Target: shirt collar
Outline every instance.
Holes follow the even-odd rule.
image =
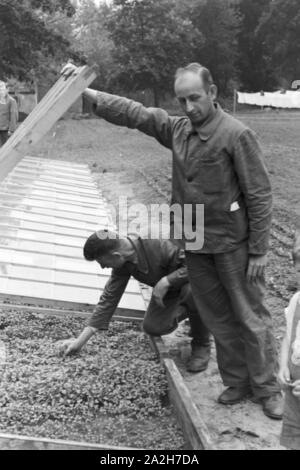
[[[142,239],[136,234],[130,234],[130,236],[126,236],[132,245],[135,251],[136,255],[136,260],[128,260],[128,263],[129,262],[135,266],[141,272],[146,274],[149,272],[149,268],[147,258],[142,241]]]
[[[203,123],[203,125],[197,128],[193,125],[191,121],[188,119],[186,127],[186,136],[194,134],[198,134],[202,141],[207,141],[215,132],[224,116],[224,112],[221,107],[218,103],[214,103],[215,109],[216,107],[216,112],[212,119]]]

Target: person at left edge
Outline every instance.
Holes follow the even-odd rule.
[[[0,81],[0,147],[5,144],[9,137],[15,130],[17,125],[18,117],[18,108],[15,99],[11,97],[8,93],[5,82]]]
[[[97,261],[102,268],[112,268],[112,272],[98,303],[87,325],[76,340],[66,341],[63,350],[65,355],[79,352],[83,346],[97,331],[108,329],[109,323],[113,314],[116,309],[131,276],[143,283],[153,287],[152,296],[143,321],[143,330],[154,337],[170,333],[177,328],[179,321],[189,317],[192,339],[191,343],[192,353],[187,364],[187,369],[191,372],[199,372],[206,369],[209,361],[210,353],[210,340],[209,333],[196,310],[188,280],[184,251],[168,240],[150,239],[145,239],[135,236],[119,237],[114,231],[100,230],[89,237],[84,246],[84,258],[89,261]]]

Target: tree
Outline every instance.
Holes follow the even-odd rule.
[[[152,89],[154,102],[158,107],[160,97],[170,88],[176,68],[187,62],[194,60],[196,45],[202,45],[202,36],[187,18],[182,18],[176,13],[174,0],[162,0],[158,2],[154,0],[115,0],[106,24],[114,44],[113,56],[117,65],[113,75],[115,81],[126,90],[139,90]]]
[[[98,65],[98,76],[93,86],[103,89],[107,88],[107,84],[111,75],[111,72],[114,67],[112,56],[113,43],[106,28],[105,22],[111,9],[105,3],[97,6],[93,0],[85,0],[80,3],[72,20],[72,30],[71,39],[74,46],[78,52],[84,55],[89,63]]]
[[[22,80],[31,79],[35,76],[43,75],[55,60],[61,62],[67,58],[71,53],[68,42],[62,36],[55,33],[46,27],[45,23],[31,7],[30,2],[26,0],[20,2],[16,0],[0,0],[0,72],[2,79],[11,76]]]
[[[274,76],[272,67],[270,61],[270,57],[265,49],[262,36],[257,34],[257,29],[263,14],[269,7],[271,0],[239,0],[236,8],[241,18],[241,27],[238,36],[238,40],[239,58],[237,62],[241,84],[244,90],[249,92],[269,89],[274,86]]]
[[[240,25],[240,19],[231,0],[195,0],[189,1],[185,0],[178,5],[178,7],[184,16],[190,18],[195,28],[200,31],[204,38],[204,42],[198,45],[195,53],[197,61],[209,68],[221,92],[225,94],[230,91],[231,86],[231,82],[237,79],[237,68],[236,64],[238,55],[237,40],[237,36]]]
[[[270,66],[276,79],[278,85],[291,86],[292,81],[300,79],[300,5],[299,0],[272,0],[267,11],[263,15],[257,29],[257,36],[263,43],[264,49],[270,58]]]
[[[29,6],[33,9],[37,10],[39,9],[45,12],[51,13],[52,14],[59,11],[59,12],[63,12],[70,16],[74,15],[75,11],[75,9],[70,0],[21,0],[27,2]]]

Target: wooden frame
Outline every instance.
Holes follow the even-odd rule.
[[[85,443],[81,442],[49,439],[36,437],[32,437],[19,435],[5,434],[0,433],[0,450],[71,450],[105,450],[109,451],[134,450],[140,450],[136,448],[121,446],[114,446],[102,444]]]
[[[199,411],[193,400],[181,374],[175,363],[169,356],[168,348],[165,345],[161,337],[155,337],[149,336],[151,346],[157,354],[166,371],[169,393],[169,398],[175,410],[177,418],[182,430],[187,443],[192,450],[213,450],[213,442],[207,427],[201,416]],[[12,449],[20,439],[20,448],[32,445],[37,450],[41,445],[43,449],[54,450],[57,448],[63,448],[68,449],[75,448],[83,450],[96,449],[100,449],[123,450],[127,447],[115,447],[102,445],[98,445],[68,441],[57,441],[49,439],[43,439],[32,437],[27,437],[4,434],[0,435],[0,451],[1,449],[1,440],[7,439],[8,448],[10,448],[9,442],[15,442],[11,447]],[[0,303],[0,309],[11,310],[29,311],[39,314],[59,316],[68,314],[84,318],[88,316],[90,312],[66,310],[33,306],[16,304]],[[143,315],[139,312],[134,311],[130,313],[117,309],[116,313],[111,320],[124,321],[136,321],[140,323],[143,319]],[[145,292],[145,288],[141,291]]]
[[[96,77],[96,73],[94,69],[87,66],[77,68],[77,72],[67,78],[61,77],[19,127],[12,136],[0,150],[0,181],[4,179],[6,176],[22,158],[29,149],[35,144],[52,128],[55,123],[69,108]]]
[[[213,450],[213,442],[208,429],[200,414],[199,410],[195,404],[181,374],[174,361],[169,356],[168,351],[163,341],[160,337],[150,337],[152,345],[154,349],[160,357],[161,362],[165,369],[168,382],[169,394],[169,398],[175,410],[178,421],[182,429],[185,438],[192,450]]]
[[[91,315],[91,310],[89,311],[71,310],[59,308],[43,307],[27,305],[17,304],[4,303],[0,303],[0,310],[7,310],[26,311],[31,312],[37,314],[47,315],[62,316],[66,314],[69,314],[75,317],[87,318]],[[133,311],[118,308],[112,318],[112,320],[118,321],[133,322],[140,322],[143,320],[144,314],[139,311]]]

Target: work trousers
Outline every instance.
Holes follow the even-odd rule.
[[[248,283],[246,276],[248,261],[248,246],[244,245],[229,253],[211,254],[201,254],[186,252],[186,256],[189,278],[195,303],[204,323],[214,336],[216,344],[218,367],[225,386],[238,387],[250,386],[256,398],[267,397],[280,390],[276,377],[277,367],[277,357],[275,339],[272,329],[272,320],[269,312],[263,304],[264,284],[263,280],[258,284]]]
[[[209,346],[209,332],[196,309],[189,283],[185,283],[179,290],[170,289],[163,299],[165,307],[160,307],[152,296],[144,318],[143,325],[144,331],[153,336],[158,336],[168,334],[176,329],[180,321],[186,318],[189,318],[191,329],[192,342],[205,346]]]
[[[8,139],[8,130],[0,130],[0,147],[5,144]]]

